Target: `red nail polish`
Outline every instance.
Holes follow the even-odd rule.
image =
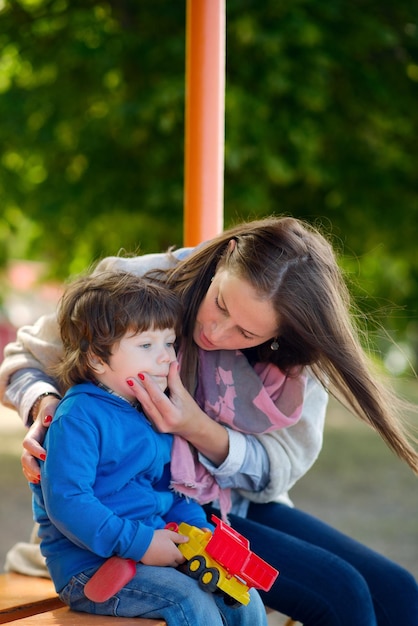
[[[46,460],[46,454],[42,453],[40,456],[40,458],[43,462],[44,461]]]
[[[128,381],[127,379],[127,384],[132,387],[134,384],[134,382],[133,381],[129,379]]]
[[[52,421],[52,417],[51,415],[47,415],[44,419],[44,423],[47,424],[51,423]]]
[[[141,373],[139,373],[138,376],[141,381],[144,381],[145,379],[144,375]]]

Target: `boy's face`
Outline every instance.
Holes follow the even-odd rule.
[[[123,397],[130,400],[135,397],[127,383],[127,378],[136,378],[139,373],[146,373],[158,384],[163,392],[167,387],[167,379],[170,363],[176,360],[174,345],[176,337],[174,329],[155,330],[151,329],[140,333],[134,334],[127,332],[120,342],[113,346],[112,353],[108,364],[101,362],[95,374],[98,380]]]

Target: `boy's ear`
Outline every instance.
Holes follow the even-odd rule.
[[[101,374],[105,372],[105,364],[103,360],[101,358],[94,354],[89,352],[88,358],[88,362],[91,369],[97,374]]]

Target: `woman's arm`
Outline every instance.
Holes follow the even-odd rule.
[[[59,393],[57,387],[56,381],[45,373],[53,366],[58,363],[62,353],[62,345],[56,320],[55,315],[42,316],[33,326],[25,326],[19,329],[16,341],[7,345],[4,352],[4,359],[0,368],[0,399],[2,403],[16,409],[20,414],[26,426],[30,426],[32,422],[30,412],[37,398],[47,392]]]
[[[258,436],[248,435],[227,429],[210,418],[202,411],[184,388],[179,378],[176,366],[172,364],[169,376],[170,397],[165,396],[148,376],[144,375],[141,381],[135,379],[133,388],[145,412],[160,432],[169,432],[180,435],[191,443],[200,452],[200,459],[214,476],[221,487],[244,488],[243,495],[254,501],[272,501],[288,490],[312,466],[321,449],[325,414],[328,395],[315,379],[309,375],[302,415],[299,421],[293,426]]]
[[[269,502],[278,500],[284,494],[302,477],[307,473],[317,459],[322,447],[326,411],[328,400],[328,394],[315,378],[308,376],[307,389],[303,407],[302,415],[298,422],[291,427],[262,435],[256,437],[267,453],[269,460],[269,479],[265,487],[259,491],[247,490],[240,490],[241,494],[248,499],[255,502]]]
[[[43,316],[33,325],[27,325],[19,329],[16,341],[7,345],[4,352],[4,359],[0,367],[0,401],[5,405],[17,410],[27,426],[31,426],[30,410],[38,397],[48,391],[57,392],[56,382],[47,375],[51,367],[57,364],[62,354],[62,344],[55,314]],[[190,251],[186,249],[181,249],[171,254],[164,253],[150,254],[137,257],[108,257],[102,260],[96,267],[95,272],[114,270],[126,271],[141,276],[146,272],[152,269],[167,269],[175,262],[175,258],[180,258]],[[22,370],[28,370],[29,375]]]
[[[9,344],[5,348],[3,361],[0,367],[0,401],[5,405],[16,410],[20,415],[25,425],[30,429],[25,437],[22,458],[23,471],[29,482],[37,482],[39,478],[39,466],[36,459],[42,459],[46,453],[42,445],[46,430],[58,401],[54,396],[45,396],[44,393],[59,393],[56,381],[45,373],[58,362],[62,353],[62,346],[56,315],[42,316],[34,325],[21,327],[18,332],[16,341]],[[172,255],[166,253],[145,255],[126,259],[122,257],[109,257],[101,261],[96,268],[96,272],[111,270],[129,271],[139,276],[152,269],[160,269],[170,267],[177,258],[189,253],[187,249],[180,249]],[[36,415],[31,414],[36,405]]]

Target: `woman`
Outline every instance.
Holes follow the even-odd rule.
[[[181,379],[174,364],[169,375],[170,398],[161,393],[143,372],[133,379],[136,395],[144,410],[159,430],[180,435],[197,449],[200,461],[223,491],[231,489],[232,510],[229,516],[232,526],[249,539],[253,550],[280,570],[280,576],[270,592],[263,597],[266,604],[302,622],[306,626],[377,626],[415,625],[418,621],[418,583],[402,568],[315,519],[283,503],[283,495],[310,467],[320,451],[326,400],[325,386],[340,396],[359,417],[375,428],[396,454],[418,472],[418,456],[405,435],[400,416],[404,408],[384,384],[375,377],[364,354],[350,316],[350,300],[331,246],[319,232],[295,219],[274,217],[234,227],[196,249],[129,259],[111,258],[101,262],[97,269],[118,268],[141,274],[152,269],[155,278],[168,283],[181,297],[186,314],[183,320],[181,354]],[[42,456],[43,422],[50,420],[56,400],[49,394],[60,391],[40,371],[53,365],[61,354],[54,321],[50,319],[19,332],[18,342],[7,349],[2,371],[3,384],[10,383],[4,400],[27,414],[31,406],[35,423],[26,438],[25,476],[36,481],[40,471],[31,456]],[[275,374],[287,383],[308,373],[302,415],[296,424],[283,429],[250,434],[241,426],[235,429],[234,417],[244,420],[254,412],[254,402],[245,407],[239,400],[246,389],[246,378],[259,373],[259,366],[271,366],[262,386],[269,389]],[[228,375],[217,378],[219,403],[211,386],[209,399],[205,397],[205,374],[213,368]],[[234,415],[228,426],[216,421],[217,411],[233,398]],[[241,385],[225,384],[229,374]],[[235,362],[241,369],[235,377]]]

